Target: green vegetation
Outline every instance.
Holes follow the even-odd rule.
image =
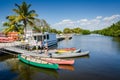
[[[109,36],[120,37],[120,21],[116,22],[118,23],[113,24],[109,27],[101,30],[96,30],[91,33],[95,33]]]
[[[24,29],[22,24],[18,24],[17,21],[15,21],[16,16],[9,16],[5,18],[8,19],[8,22],[6,22],[2,25],[5,26],[7,26],[7,28],[5,28],[3,32],[6,34],[11,31],[16,31],[22,34],[23,33],[23,29]]]
[[[63,31],[63,33],[67,34],[71,33],[80,34],[87,35],[85,34],[90,34],[90,31],[88,30],[84,30],[78,27],[76,28],[71,29],[69,28],[65,28]]]

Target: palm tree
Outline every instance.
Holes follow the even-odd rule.
[[[5,29],[4,30],[3,32],[6,34],[11,31],[16,31],[22,33],[24,32],[22,32],[23,28],[22,26],[24,25],[16,23],[19,22],[15,19],[17,19],[17,16],[11,15],[13,16],[7,16],[6,19],[8,19],[8,22],[6,22],[2,25],[5,26],[9,26]]]
[[[35,16],[36,18],[37,14],[35,12],[35,10],[29,10],[29,9],[31,6],[31,4],[26,4],[28,3],[24,2],[20,5],[16,4],[14,5],[18,8],[12,10],[17,14],[16,22],[17,21],[22,22],[24,25],[24,29],[25,39],[26,37],[26,30],[27,32],[26,28],[27,24],[32,25],[34,25]]]

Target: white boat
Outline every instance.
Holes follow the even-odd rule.
[[[49,33],[45,32],[47,33],[42,34],[44,33],[29,33],[26,35],[28,39],[28,43],[33,46],[40,45],[35,42],[37,42],[46,40],[48,44],[48,46],[51,46],[57,44],[57,41],[56,34],[52,33]]]
[[[64,58],[77,57],[89,55],[89,51],[84,51],[86,52],[71,52],[60,54],[53,53],[49,54],[49,57],[56,58]]]

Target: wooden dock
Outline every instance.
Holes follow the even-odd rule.
[[[43,54],[38,53],[41,51],[37,50],[32,51],[20,48],[14,47],[5,47],[7,48],[3,48],[2,51],[3,52],[7,52],[19,54],[22,54],[34,56],[45,57],[50,57],[48,55],[43,53]]]
[[[39,51],[30,51],[23,48],[19,48],[15,46],[19,46],[24,44],[23,43],[19,41],[14,41],[16,42],[6,43],[0,43],[0,52],[5,52],[3,53],[7,52],[9,52],[7,53],[12,52],[20,54],[23,54],[36,56],[45,57],[50,57],[45,55],[47,54],[39,54]],[[72,35],[67,35],[69,34],[65,35],[59,36],[61,35],[57,36],[57,40],[59,41],[63,40],[67,38],[69,39],[72,38]]]

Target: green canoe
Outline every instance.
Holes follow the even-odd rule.
[[[47,68],[54,69],[58,69],[59,67],[59,65],[58,64],[54,64],[43,61],[39,59],[32,58],[29,56],[22,55],[22,57],[19,53],[18,55],[18,59],[23,62],[27,64],[32,65],[38,67]]]

